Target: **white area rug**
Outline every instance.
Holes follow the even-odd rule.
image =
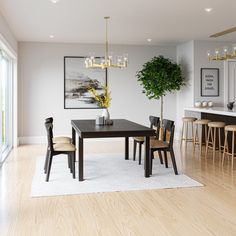
[[[49,182],[45,182],[45,174],[43,173],[44,157],[38,157],[36,164],[35,174],[33,179],[31,193],[32,197],[52,196],[90,193],[124,191],[136,190],[159,189],[171,188],[194,187],[204,186],[203,185],[187,176],[183,174],[175,175],[172,168],[165,168],[164,165],[161,165],[158,159],[154,159],[153,174],[150,178],[144,178],[144,169],[143,165],[138,165],[138,161],[128,160],[124,160],[124,155],[120,154],[85,154],[84,167],[84,171],[85,181],[81,182],[78,181],[78,167],[76,164],[76,179],[73,179],[67,166],[67,156],[63,155],[55,156],[53,160]]]

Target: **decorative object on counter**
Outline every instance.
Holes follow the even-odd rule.
[[[104,117],[102,116],[97,116],[96,119],[96,125],[100,125],[98,126],[104,125]]]
[[[203,101],[202,103],[202,107],[207,107],[208,106],[208,102],[207,101]]]
[[[227,108],[230,110],[232,110],[234,106],[234,102],[230,102],[227,104]]]
[[[200,106],[201,108],[202,104],[200,101],[196,101],[195,103],[195,107],[199,108]]]
[[[169,59],[162,56],[158,56],[153,58],[149,61],[144,64],[141,70],[137,72],[136,76],[143,87],[143,91],[149,99],[161,99],[161,129],[163,129],[163,98],[167,93],[177,91],[181,89],[181,87],[185,85],[185,80],[182,73],[181,68],[178,64]]]
[[[102,94],[98,94],[96,90],[93,87],[89,88],[89,91],[93,96],[95,100],[98,104],[99,107],[103,108],[102,117],[104,117],[104,124],[107,125],[112,125],[113,123],[110,119],[110,115],[108,109],[108,108],[110,105],[112,99],[111,98],[110,93],[107,86],[103,86],[103,92]]]
[[[103,70],[104,69],[89,70],[84,67],[84,61],[85,57],[79,56],[65,56],[64,59],[64,109],[96,109],[100,108],[98,104],[88,91],[89,88],[93,87],[99,95],[102,93],[102,87],[107,85],[107,69]]]
[[[219,69],[217,68],[201,68],[201,96],[204,97],[215,97],[219,96]]]
[[[214,103],[212,101],[208,101],[208,107],[213,107]]]

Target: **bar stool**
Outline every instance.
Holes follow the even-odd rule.
[[[205,143],[203,144],[206,144],[207,140],[207,131],[208,123],[212,122],[211,121],[207,119],[200,119],[195,121],[194,122],[195,127],[194,142],[194,149],[195,151],[195,146],[198,145],[200,146],[200,153],[202,153],[203,137],[202,132],[203,126],[204,128],[204,137]],[[199,129],[199,133],[200,133],[198,137],[198,131]]]
[[[221,135],[220,130],[224,128],[226,124],[223,122],[209,122],[208,125],[209,128],[208,133],[207,141],[206,146],[205,159],[207,156],[208,152],[208,148],[214,149],[213,150],[213,161],[215,160],[216,142],[216,133],[218,130],[219,145],[218,143],[219,151],[219,155],[221,151],[222,150],[220,149],[224,147],[221,145]],[[211,145],[213,146],[210,146]]]
[[[193,134],[194,136],[193,122],[198,119],[194,118],[196,117],[183,117],[182,119],[183,123],[182,130],[181,141],[181,145],[182,147],[182,142],[185,141],[187,146],[187,142],[192,142],[194,146],[194,139]],[[188,125],[190,124],[192,131],[191,137],[188,137]]]
[[[235,146],[235,139],[236,125],[229,125],[225,126],[225,134],[224,149],[222,161],[222,166],[224,163],[225,154],[230,155],[231,155],[232,158],[231,163],[231,167],[233,170],[233,162],[235,155],[234,156]],[[232,148],[231,153],[229,152],[228,147],[228,132],[232,132]]]

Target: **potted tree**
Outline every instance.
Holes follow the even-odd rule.
[[[149,99],[161,99],[161,128],[163,125],[163,98],[167,93],[177,91],[181,89],[181,87],[185,85],[184,77],[183,77],[181,69],[179,65],[171,60],[162,56],[158,56],[153,58],[149,61],[144,64],[142,69],[137,72],[136,76],[141,83],[143,87],[143,91]]]

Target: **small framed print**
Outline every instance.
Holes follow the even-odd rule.
[[[219,69],[217,68],[201,68],[201,96],[204,97],[215,97],[219,96]]]

